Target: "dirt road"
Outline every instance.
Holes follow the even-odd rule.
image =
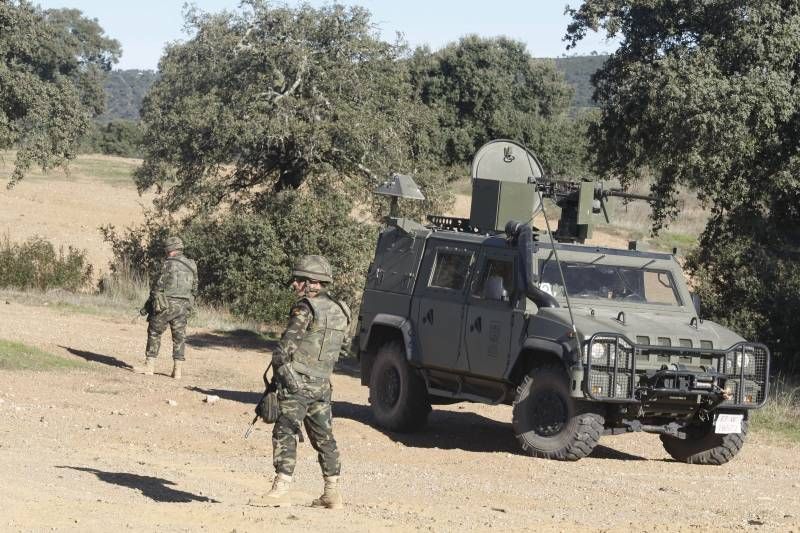
[[[169,340],[162,348],[158,375],[150,378],[133,374],[128,367],[139,362],[145,341],[144,325],[118,318],[70,314],[58,309],[0,302],[0,338],[24,342],[70,359],[87,361],[85,369],[55,372],[0,372],[0,531],[264,531],[459,531],[488,530],[637,531],[800,530],[800,450],[756,434],[733,462],[720,468],[691,466],[670,461],[654,435],[630,435],[604,439],[591,457],[572,464],[522,456],[510,431],[510,408],[465,404],[436,408],[425,431],[414,435],[386,434],[372,425],[365,389],[359,385],[355,367],[344,363],[334,377],[335,433],[342,451],[344,511],[319,510],[307,506],[322,488],[316,457],[308,443],[299,445],[295,508],[259,508],[248,505],[249,498],[267,490],[272,477],[270,427],[259,423],[248,441],[242,438],[262,388],[260,379],[268,355],[263,341],[249,334],[227,335],[211,331],[191,331],[187,373],[179,383],[167,377]],[[203,402],[208,393],[221,397],[215,404]]]

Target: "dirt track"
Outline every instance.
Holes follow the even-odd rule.
[[[149,378],[130,373],[129,366],[139,362],[145,339],[143,322],[133,326],[124,319],[70,314],[51,308],[1,302],[0,338],[26,342],[67,358],[90,361],[85,370],[45,373],[0,371],[0,530],[161,531],[315,531],[612,530],[714,531],[724,529],[800,531],[800,462],[797,447],[772,443],[757,433],[733,462],[720,468],[691,466],[669,461],[655,435],[630,435],[604,439],[592,456],[576,463],[553,462],[521,456],[510,430],[510,408],[465,404],[435,409],[427,431],[413,435],[388,435],[372,426],[365,389],[359,385],[353,365],[342,365],[334,378],[335,432],[342,452],[345,510],[336,512],[309,508],[308,504],[321,490],[319,468],[309,443],[300,444],[295,495],[300,505],[289,508],[260,508],[247,505],[248,499],[268,489],[272,474],[270,428],[260,423],[247,441],[242,438],[259,394],[267,355],[261,340],[244,334],[232,337],[209,331],[191,331],[186,378],[178,383],[162,374]],[[162,348],[159,371],[166,373],[168,340]],[[207,393],[222,398],[214,404],[203,403]]]

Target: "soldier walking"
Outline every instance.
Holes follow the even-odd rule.
[[[340,469],[339,451],[332,432],[331,387],[330,378],[335,364],[348,341],[350,311],[345,303],[337,301],[328,294],[328,284],[332,282],[332,269],[326,258],[318,255],[307,255],[297,260],[293,269],[291,286],[298,299],[291,309],[288,324],[277,347],[272,353],[272,364],[278,385],[279,416],[273,428],[273,462],[276,473],[271,490],[258,503],[269,505],[280,505],[285,502],[295,467],[297,439],[300,435],[300,422],[304,425],[313,447],[317,451],[324,481],[324,490],[321,496],[312,502],[313,506],[337,509],[342,507],[342,498],[338,489]]]
[[[148,334],[146,350],[146,361],[144,367],[134,367],[134,372],[153,376],[163,332],[170,326],[173,344],[173,366],[172,377],[180,380],[184,358],[186,328],[189,315],[193,309],[198,286],[197,277],[197,268],[195,262],[183,255],[184,244],[180,238],[172,236],[165,241],[166,258],[162,265],[160,275],[152,283],[150,297],[140,313],[148,315]]]

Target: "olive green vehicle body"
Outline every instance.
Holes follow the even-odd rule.
[[[359,352],[361,356],[363,385],[369,382],[372,355],[389,336],[402,340],[409,363],[424,372],[431,396],[438,400],[461,400],[511,404],[517,386],[532,366],[547,360],[563,365],[572,378],[572,396],[594,401],[586,387],[584,357],[576,351],[579,344],[583,353],[592,335],[612,333],[624,337],[649,353],[638,357],[637,372],[660,369],[663,365],[680,364],[694,369],[710,365],[745,339],[728,329],[708,320],[700,320],[677,260],[670,254],[613,249],[575,244],[555,244],[561,262],[618,266],[671,274],[677,305],[670,305],[611,300],[606,298],[571,296],[570,303],[578,336],[575,340],[565,296],[557,298],[563,306],[538,308],[522,291],[518,250],[501,235],[487,236],[415,226],[411,232],[399,227],[410,222],[401,219],[381,232],[376,255],[368,274],[359,319]],[[490,300],[476,293],[489,260],[506,260],[512,264],[514,284],[507,289],[507,301]],[[461,289],[435,286],[433,266],[437,255],[443,253],[464,254],[468,264]],[[537,243],[533,266],[539,272],[543,263],[553,260],[553,246],[548,243]],[[720,407],[736,405],[744,409],[759,407],[766,391],[753,389],[752,402],[726,400]],[[763,389],[766,368],[762,368],[758,386]],[[672,351],[667,348],[690,348]]]
[[[590,232],[591,201],[604,198],[600,189],[588,183],[550,187],[531,163],[528,180],[518,144],[507,141],[489,143],[475,157],[471,220],[430,216],[427,226],[405,218],[390,218],[378,238],[374,259],[369,268],[358,319],[357,341],[362,384],[369,386],[375,417],[397,427],[421,427],[431,405],[464,401],[514,405],[514,427],[523,448],[540,457],[575,459],[588,455],[598,438],[580,450],[583,431],[609,435],[641,430],[660,434],[670,455],[685,461],[720,465],[736,455],[745,438],[749,411],[762,406],[767,399],[770,353],[764,345],[747,341],[732,331],[700,316],[700,302],[690,291],[674,254],[580,244]],[[542,203],[529,193],[521,204],[516,197],[536,186],[565,201],[556,238],[573,242],[551,241],[549,235],[524,224],[510,222],[505,227],[499,217],[531,218],[530,208]],[[512,179],[494,185],[481,177],[480,164],[500,176],[507,161]],[[717,423],[720,414],[737,418],[732,430]],[[408,368],[387,362],[398,351]],[[426,395],[424,402],[410,401],[409,392]],[[400,400],[413,405],[404,411],[395,405]],[[571,206],[572,220],[564,219]]]

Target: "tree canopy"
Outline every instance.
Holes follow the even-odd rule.
[[[580,130],[568,114],[573,91],[556,68],[553,60],[531,58],[524,43],[503,37],[486,39],[472,34],[433,53],[426,47],[417,49],[410,61],[414,87],[421,101],[435,113],[438,125],[432,134],[439,161],[446,166],[468,163],[481,145],[495,138],[510,138],[523,142],[534,150],[551,173],[559,174],[581,172],[582,156],[569,150],[581,144],[579,137]]]
[[[678,210],[674,199],[679,188],[691,187],[711,210],[712,216],[688,265],[700,283],[700,290],[712,314],[749,337],[769,341],[774,350],[784,354],[783,364],[800,363],[800,343],[793,334],[799,324],[795,310],[800,308],[800,271],[798,265],[800,206],[800,62],[800,5],[795,2],[759,2],[748,0],[712,0],[701,2],[674,0],[589,0],[570,13],[574,19],[567,32],[572,45],[592,29],[621,37],[620,46],[594,78],[602,119],[589,133],[597,171],[630,182],[650,171],[655,175],[654,191],[666,200],[654,213],[655,231]]]
[[[75,156],[76,142],[88,127],[90,118],[103,110],[105,98],[101,77],[117,59],[120,52],[119,43],[107,37],[96,21],[84,18],[80,11],[68,9],[48,10],[43,11],[24,0],[0,1],[0,108],[0,149],[16,148],[17,152],[9,187],[21,179],[33,164],[46,168],[58,165]]]
[[[136,178],[140,190],[173,182],[162,203],[170,211],[185,205],[213,207],[228,202],[256,208],[269,194],[301,187],[309,178],[323,176],[340,187],[353,187],[365,195],[391,172],[413,171],[419,162],[412,160],[414,131],[424,123],[425,109],[412,99],[407,75],[400,60],[406,47],[380,41],[370,22],[369,13],[360,7],[328,6],[316,9],[306,5],[297,8],[279,7],[257,0],[248,0],[240,12],[212,14],[190,11],[186,22],[197,33],[189,42],[170,46],[160,64],[160,76],[145,100],[142,119],[145,126],[145,161]]]

